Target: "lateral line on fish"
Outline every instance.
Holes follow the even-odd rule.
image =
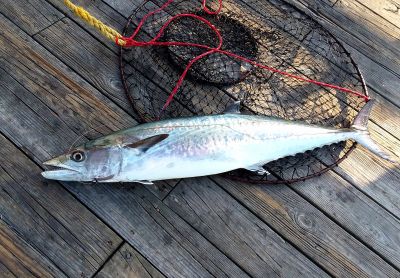
[[[148,128],[138,129],[138,131],[149,130],[166,129],[170,128],[183,127],[212,127],[214,126],[225,127],[234,131],[239,134],[245,135],[254,140],[270,140],[284,138],[290,136],[280,136],[264,138],[259,138],[252,136],[249,134],[241,132],[229,126],[220,124],[214,124],[212,125],[188,125],[176,126],[166,127]],[[325,134],[338,133],[338,130],[332,129],[332,130],[328,128],[325,130],[330,132],[325,132],[309,134],[297,135],[293,135],[291,136],[300,137],[304,137],[310,135],[321,135]],[[339,131],[343,131],[348,130],[349,132],[353,131],[349,128],[348,129],[344,128],[346,129],[342,129]],[[254,122],[256,121],[251,121]]]

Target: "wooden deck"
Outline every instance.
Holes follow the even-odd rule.
[[[58,183],[41,178],[42,162],[67,150],[77,137],[90,129],[82,141],[138,123],[122,91],[117,61],[118,49],[69,12],[60,0],[2,0],[0,11],[0,277],[165,277],[248,277],[323,277],[327,276],[356,277],[400,277],[400,168],[382,160],[360,147],[333,171],[305,182],[289,185],[256,186],[229,181],[219,177],[188,179],[177,182],[163,182],[153,186],[131,184],[121,185]],[[400,0],[286,0],[318,21],[342,41],[364,73],[371,95],[379,101],[369,122],[373,138],[394,155],[400,158]],[[132,10],[140,4],[140,0],[107,0],[85,1],[73,1],[82,5],[102,21],[121,29]],[[261,11],[263,1],[244,0]]]

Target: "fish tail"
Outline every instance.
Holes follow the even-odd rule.
[[[352,130],[355,131],[355,135],[353,139],[373,153],[382,158],[391,162],[396,163],[397,161],[393,159],[391,155],[384,151],[371,139],[370,134],[367,127],[369,118],[374,104],[376,100],[369,100],[360,111],[356,117],[351,127]]]

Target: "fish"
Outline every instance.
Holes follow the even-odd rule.
[[[85,143],[57,157],[43,163],[45,165],[57,168],[42,172],[43,177],[54,180],[88,182],[134,182],[151,185],[153,181],[214,175],[238,169],[246,169],[261,175],[270,174],[262,167],[267,163],[288,156],[346,140],[354,140],[379,157],[394,162],[390,155],[384,152],[370,137],[367,126],[374,101],[370,100],[362,108],[349,128],[340,128],[326,127],[299,121],[290,121],[280,118],[240,113],[240,102],[236,102],[228,107],[222,114],[169,119],[142,124],[107,135]]]

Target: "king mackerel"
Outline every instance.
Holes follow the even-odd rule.
[[[45,178],[64,181],[71,181],[128,182],[151,183],[151,181],[212,175],[242,168],[262,174],[268,173],[261,166],[271,161],[326,145],[350,139],[355,140],[373,153],[383,158],[391,161],[390,156],[382,151],[370,138],[367,128],[368,119],[374,101],[369,101],[358,114],[350,128],[338,129],[312,125],[302,122],[284,120],[279,118],[240,114],[239,109],[240,104],[236,103],[228,108],[224,114],[171,119],[139,125],[88,142],[67,153],[46,162],[43,164],[60,168],[55,170],[49,170],[42,173]]]

